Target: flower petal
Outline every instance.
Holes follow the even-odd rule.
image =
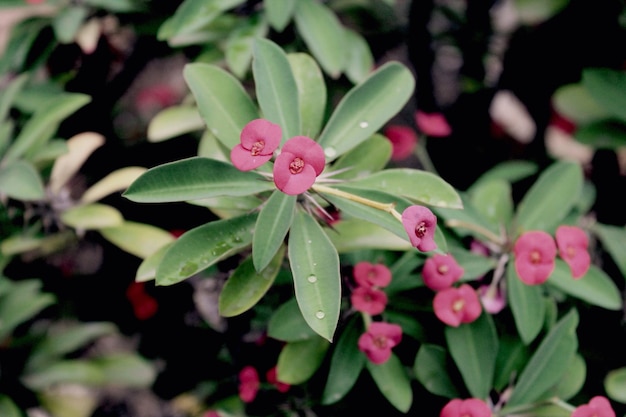
[[[319,144],[309,137],[303,136],[295,136],[287,141],[282,148],[282,152],[287,152],[303,159],[307,165],[310,165],[314,168],[316,176],[322,173],[325,166],[325,157],[323,149]]]
[[[272,154],[267,155],[263,155],[259,154],[255,156],[252,156],[249,150],[245,149],[241,144],[239,144],[232,148],[230,156],[232,164],[241,171],[249,171],[254,169],[262,165],[267,162],[272,158]]]
[[[274,151],[278,148],[282,138],[282,131],[280,126],[265,119],[254,119],[244,126],[241,132],[240,137],[241,145],[246,149],[251,150],[255,143],[263,140],[264,146],[259,154],[264,155],[272,155]]]
[[[298,156],[291,153],[283,151],[278,156],[275,161],[273,171],[274,181],[277,188],[286,194],[293,195],[298,195],[308,190],[314,183],[316,178],[316,174],[314,168],[306,162],[301,172],[294,174],[290,172],[290,163]]]

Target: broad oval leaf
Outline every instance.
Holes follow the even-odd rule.
[[[97,366],[102,374],[103,384],[106,385],[117,386],[129,388],[149,388],[155,381],[157,374],[157,370],[156,366],[137,354],[122,352],[119,352],[104,356],[92,358],[91,362]]]
[[[255,228],[255,232],[252,243],[252,257],[255,269],[259,271],[263,270],[269,263],[279,249],[283,244],[293,220],[295,212],[297,197],[292,195],[285,194],[278,190],[275,190],[260,211]]]
[[[153,143],[160,142],[185,134],[201,130],[206,127],[205,123],[195,105],[184,104],[168,107],[158,112],[150,121],[147,128],[147,137],[148,141]]]
[[[604,380],[604,387],[608,396],[612,399],[621,403],[626,404],[626,367],[621,367],[608,372]]]
[[[317,136],[321,128],[326,109],[327,95],[327,89],[325,84],[324,77],[317,63],[310,55],[303,53],[291,53],[287,55],[297,86],[301,128],[299,133],[313,139]]]
[[[404,366],[396,355],[392,353],[389,359],[384,363],[378,365],[366,360],[366,367],[377,386],[380,391],[385,397],[395,408],[404,413],[408,413],[413,401],[413,392],[411,387],[411,383]]]
[[[56,38],[60,43],[67,44],[71,43],[74,40],[77,33],[84,21],[90,12],[88,8],[82,5],[75,5],[72,7],[62,8],[54,17],[52,20],[52,27]]]
[[[238,78],[242,79],[247,75],[252,60],[254,40],[258,37],[262,38],[266,36],[268,28],[267,22],[257,13],[249,15],[246,19],[241,19],[237,27],[230,31],[226,39],[225,52],[225,58],[229,68]]]
[[[264,0],[263,5],[264,6],[267,18],[272,28],[278,32],[282,32],[292,18],[296,3],[299,0]]]
[[[310,327],[327,340],[332,341],[339,317],[341,298],[341,278],[339,268],[339,259],[337,251],[323,229],[311,215],[302,211],[297,211],[289,234],[288,247],[289,262],[293,276],[296,299],[303,316]]]
[[[518,337],[511,335],[504,334],[499,339],[499,345],[498,354],[496,361],[495,375],[493,388],[501,392],[510,385],[512,377],[516,376],[528,361],[529,357],[529,347],[524,344]]]
[[[218,139],[225,146],[230,149],[239,144],[241,131],[248,122],[259,117],[257,108],[242,85],[234,76],[217,66],[201,63],[192,63],[186,65],[183,71],[183,75],[194,97],[201,115],[208,128]]]
[[[359,147],[355,148],[350,152],[343,155],[335,161],[329,174],[332,174],[332,178],[349,180],[363,178],[367,177],[381,170],[386,167],[390,160],[392,152],[392,146],[390,141],[384,136],[380,134],[374,134],[362,143]]]
[[[347,253],[364,249],[384,249],[396,251],[402,251],[411,250],[412,248],[408,238],[402,238],[382,227],[365,220],[354,218],[343,219],[333,225],[333,231],[329,232],[329,236],[338,253]]]
[[[24,374],[21,379],[26,386],[32,390],[37,391],[42,391],[56,384],[72,383],[93,386],[100,386],[104,383],[103,374],[100,368],[90,360],[86,359],[69,359],[57,361],[41,369],[37,369],[35,372]]]
[[[7,164],[0,168],[0,193],[17,200],[27,201],[40,200],[44,198],[45,194],[43,182],[39,174],[32,164],[22,160],[18,160]]]
[[[175,202],[223,196],[245,196],[276,188],[274,184],[255,172],[251,171],[244,172],[239,170],[229,163],[201,157],[193,157],[163,164],[150,169],[136,179],[122,195],[132,201],[144,203]]]
[[[98,133],[92,132],[83,132],[67,140],[68,153],[65,154],[57,159],[54,164],[50,175],[49,186],[50,190],[56,194],[78,171],[95,150],[102,146],[105,142],[104,136]]]
[[[115,192],[123,191],[142,174],[147,170],[143,167],[136,167],[132,166],[130,167],[121,168],[110,173],[87,189],[81,197],[80,202],[84,204],[87,203],[92,203],[101,199]]]
[[[279,381],[289,384],[294,385],[303,383],[310,379],[320,366],[330,345],[329,341],[323,338],[314,336],[314,337],[301,341],[287,343],[282,349],[278,357],[277,364],[277,377]]]
[[[284,247],[275,254],[274,258],[261,271],[257,272],[250,257],[242,261],[225,283],[220,293],[218,308],[221,316],[230,317],[238,315],[252,308],[262,298],[272,285],[280,269],[284,256]]]
[[[468,189],[469,193],[476,186],[484,181],[499,180],[503,180],[512,183],[528,177],[535,174],[537,172],[538,168],[537,164],[533,162],[524,160],[512,160],[498,163],[480,176]]]
[[[157,269],[156,278],[156,285],[171,285],[177,283],[242,250],[251,244],[257,217],[256,212],[219,221],[213,221],[197,227],[188,231],[179,237],[165,253],[162,260]]]
[[[626,91],[626,71],[608,68],[585,68],[582,73],[582,84],[589,92],[592,97],[606,110],[614,117],[619,118],[622,122],[626,122],[626,94],[623,93]]]
[[[589,90],[584,87],[582,83],[572,83],[559,87],[552,96],[552,103],[556,110],[563,116],[577,124],[582,125],[610,117],[610,113],[593,98]]]
[[[291,298],[290,300],[279,306],[275,309],[268,322],[268,336],[281,341],[290,342],[305,340],[314,337],[318,336],[307,323],[302,315],[297,302],[296,298]]]
[[[165,244],[153,253],[143,259],[136,272],[135,277],[135,282],[144,282],[149,281],[155,279],[158,266],[162,260],[165,253],[174,242],[174,241]]]
[[[138,257],[143,259],[149,256],[156,251],[162,246],[173,241],[174,237],[167,231],[151,225],[129,221],[125,221],[121,224],[116,226],[102,228],[98,230],[105,238],[123,250]]]
[[[412,73],[403,65],[397,62],[388,62],[380,67],[361,83],[352,88],[341,100],[329,119],[320,136],[318,141],[324,149],[328,162],[355,148],[377,131],[387,122],[402,109],[412,95],[415,83]]]
[[[562,220],[574,206],[581,195],[583,184],[583,176],[580,164],[566,161],[559,161],[554,163],[541,173],[539,177],[523,197],[518,206],[515,220],[520,233],[529,230],[548,230]]]
[[[26,321],[31,319],[45,308],[55,303],[55,297],[51,294],[41,292],[42,281],[35,279],[28,279],[12,283],[7,294],[4,294],[0,300],[0,309],[3,320],[0,330],[0,339],[4,340],[7,336],[11,334],[16,327]]]
[[[122,214],[115,208],[108,205],[95,203],[77,206],[64,211],[61,215],[61,221],[68,226],[80,230],[92,230],[121,225],[124,221]]]
[[[556,397],[564,400],[568,400],[578,393],[582,388],[585,382],[587,374],[587,368],[584,358],[579,354],[575,354],[572,359],[571,362],[561,380],[543,396],[547,399]]]
[[[484,182],[475,187],[473,187],[469,193],[472,204],[479,212],[492,222],[506,226],[513,216],[513,204],[511,184],[503,180],[493,180]]]
[[[356,84],[363,81],[374,69],[374,58],[368,43],[360,33],[351,29],[345,28],[345,34],[344,41],[347,45],[346,49],[348,53],[346,60],[344,72],[349,80],[353,83]]]
[[[593,226],[593,232],[601,242],[604,248],[608,253],[619,269],[622,275],[626,277],[626,256],[623,256],[623,251],[626,246],[626,227],[610,225],[599,223],[595,223]]]
[[[484,312],[479,318],[473,322],[454,327],[449,326],[445,327],[445,337],[449,351],[462,376],[468,390],[473,397],[486,399],[493,385],[494,373],[498,347],[498,339],[494,323],[490,315]]]
[[[513,261],[508,261],[506,273],[506,280],[507,296],[518,332],[523,342],[527,345],[531,343],[537,336],[541,330],[545,322],[546,307],[543,298],[543,291],[542,286],[538,285],[533,286],[523,283],[519,278],[514,268]]]
[[[425,343],[421,345],[417,354],[414,364],[413,369],[417,379],[428,391],[434,394],[448,398],[455,398],[459,397],[459,392],[450,378],[450,371],[447,365],[447,357],[446,350],[440,346]]]

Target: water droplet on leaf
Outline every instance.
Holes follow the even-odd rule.
[[[363,128],[367,128],[369,126],[368,122],[364,121],[363,121],[359,123],[359,127]]]
[[[336,149],[332,147],[329,147],[324,150],[325,155],[330,158],[335,157],[337,153]]]
[[[321,319],[323,319],[325,317],[325,313],[322,311],[320,310],[315,313],[316,318]]]
[[[308,282],[313,283],[315,283],[317,281],[317,277],[315,275],[311,275],[307,277]]]

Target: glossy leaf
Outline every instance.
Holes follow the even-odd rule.
[[[135,282],[144,282],[149,281],[155,279],[156,275],[156,271],[165,254],[166,251],[173,245],[174,241],[165,244],[153,253],[143,259],[138,268],[135,275]]]
[[[168,232],[157,227],[141,223],[129,221],[125,221],[121,225],[102,228],[98,230],[105,238],[123,250],[138,257],[143,259],[149,256],[162,246],[174,240],[174,237]]]
[[[281,341],[288,342],[301,341],[317,336],[313,329],[309,326],[302,315],[297,302],[296,298],[292,298],[276,308],[268,322],[268,336]]]
[[[380,67],[361,83],[352,88],[341,100],[333,112],[319,137],[318,141],[324,149],[328,161],[332,160],[355,148],[377,131],[402,109],[412,95],[415,83],[412,73],[403,65],[397,62],[388,62]],[[367,103],[366,107],[363,103]]]
[[[506,278],[507,297],[515,322],[518,332],[523,342],[528,345],[535,339],[541,330],[545,322],[545,304],[543,300],[543,288],[539,285],[527,285],[520,280],[514,268],[513,262],[511,259],[507,265]]]
[[[531,230],[547,230],[559,223],[575,205],[582,192],[583,181],[582,168],[578,163],[560,161],[554,163],[543,172],[523,197],[518,206],[515,220],[520,232]]]
[[[621,367],[608,372],[604,380],[604,387],[609,398],[613,400],[621,403],[626,405],[626,367]]]
[[[226,148],[230,149],[240,143],[240,133],[244,126],[250,121],[259,117],[258,110],[242,85],[234,76],[217,66],[201,63],[192,63],[186,65],[183,71],[183,75],[194,97],[201,115],[208,128]]]
[[[189,133],[202,130],[206,127],[205,123],[200,114],[198,108],[194,105],[183,104],[165,108],[157,113],[150,121],[147,128],[147,135],[148,141],[153,143],[160,142],[180,136]]]
[[[626,122],[626,96],[624,92],[626,89],[626,71],[608,68],[585,68],[582,73],[582,84],[589,92],[592,97],[606,110],[614,117],[619,118],[622,122]]]
[[[353,218],[341,220],[333,225],[333,231],[329,231],[329,236],[333,244],[339,253],[347,253],[367,248],[394,250],[410,250],[412,247],[408,239],[404,239],[382,227],[365,220]]]
[[[603,246],[617,266],[624,277],[626,278],[626,258],[623,254],[623,251],[626,246],[626,227],[621,227],[599,223],[595,223],[593,227],[593,231],[601,242]]]
[[[258,301],[262,298],[272,285],[281,267],[284,256],[284,245],[275,255],[271,262],[259,272],[256,271],[250,257],[243,260],[225,283],[220,293],[219,300],[219,311],[221,316],[228,317],[239,315],[255,306]]]
[[[576,328],[578,324],[578,313],[574,309],[561,318],[542,341],[533,355],[520,374],[511,396],[502,413],[506,413],[507,409],[518,405],[531,403],[542,396],[545,391],[556,384],[566,372],[577,349],[578,345],[576,334]]]
[[[404,366],[396,355],[392,353],[391,357],[385,363],[378,365],[374,364],[370,361],[366,361],[366,367],[375,383],[380,391],[391,404],[398,410],[404,413],[408,413],[413,401],[413,393],[410,381]]]
[[[269,263],[284,242],[294,217],[296,205],[297,196],[287,195],[276,189],[259,212],[252,243],[252,258],[254,262],[254,268],[258,271],[263,270]]]
[[[622,296],[619,289],[612,279],[602,270],[595,265],[591,265],[587,273],[582,277],[578,279],[573,279],[569,268],[562,259],[557,259],[555,269],[548,279],[547,284],[555,287],[567,294],[582,300],[590,304],[598,306],[606,309],[618,311],[622,309],[623,305]]]
[[[484,399],[488,396],[493,383],[496,358],[498,350],[498,339],[494,323],[490,315],[484,312],[481,316],[473,322],[454,327],[449,326],[445,327],[445,337],[449,351],[462,376],[468,390],[473,397]]]
[[[332,168],[333,173],[332,178],[337,179],[347,179],[345,180],[364,178],[369,176],[381,170],[386,167],[390,160],[392,152],[392,147],[391,143],[387,138],[380,134],[374,134],[351,152],[344,154],[333,163]]]
[[[93,132],[84,132],[74,136],[67,140],[68,153],[56,159],[51,172],[49,182],[49,187],[52,193],[58,193],[65,184],[77,173],[93,152],[105,143],[105,139],[103,135]]]
[[[268,31],[267,22],[257,14],[250,14],[247,18],[240,21],[238,26],[233,29],[228,35],[225,45],[225,57],[228,67],[238,78],[243,79],[249,71],[252,60],[253,52],[253,47],[255,38],[262,38],[266,36]]]
[[[157,270],[156,279],[156,285],[172,285],[181,281],[238,252],[251,245],[257,214],[251,213],[242,216],[210,222],[188,231],[178,238],[166,252]]]
[[[275,188],[274,184],[255,172],[251,171],[245,172],[239,170],[229,163],[201,157],[189,158],[163,164],[150,169],[135,180],[122,195],[132,201],[144,203],[169,202],[192,200],[223,196],[244,196]]]
[[[298,0],[264,0],[263,4],[264,6],[267,18],[272,28],[278,32],[282,32],[290,21],[293,15],[295,8],[295,6]]]
[[[146,172],[146,168],[132,166],[130,167],[120,168],[108,174],[103,178],[88,188],[81,197],[80,202],[84,204],[87,203],[92,203],[101,199],[115,192],[125,191],[139,176]]]
[[[314,336],[314,337],[301,341],[287,343],[282,349],[278,357],[277,364],[277,378],[282,382],[293,385],[301,384],[309,380],[319,368],[323,360],[330,345],[329,341],[320,337]]]
[[[318,134],[321,128],[326,109],[327,93],[324,77],[317,63],[310,55],[303,53],[290,53],[287,56],[298,90],[298,100],[300,112],[300,119],[301,125],[300,134],[314,139]]]
[[[460,395],[458,390],[455,386],[450,377],[450,370],[447,364],[447,357],[446,350],[439,346],[431,344],[422,344],[417,354],[413,368],[415,374],[417,379],[427,390],[433,394],[449,398],[456,398]]]
[[[45,194],[43,182],[37,170],[28,162],[20,160],[0,167],[0,193],[17,200],[27,201],[40,200],[44,198]]]
[[[329,75],[333,78],[338,78],[345,66],[346,58],[345,32],[343,27],[336,14],[323,3],[313,0],[298,0],[295,7],[294,18],[298,34],[302,37],[308,48],[324,70]]]
[[[358,379],[365,365],[366,357],[358,348],[358,340],[360,336],[364,331],[364,327],[360,316],[354,315],[348,322],[339,337],[331,358],[329,374],[324,389],[322,396],[322,404],[326,405],[335,403],[344,397],[352,388]]]
[[[357,84],[363,81],[374,69],[374,57],[366,40],[359,32],[346,28],[345,30],[344,40],[348,54],[346,60],[344,71],[347,77],[352,83]]]
[[[253,62],[252,66],[255,82],[257,100],[264,118],[281,126],[283,135],[283,143],[289,138],[299,135],[301,130],[300,112],[298,98],[298,89],[287,56],[281,48],[270,40],[259,38],[254,41],[253,52]]]
[[[494,181],[483,182],[477,186],[471,188],[470,197],[473,206],[483,215],[492,222],[506,226],[513,217],[513,203],[511,186],[508,182],[501,180],[492,180]]]
[[[293,276],[296,299],[303,316],[310,327],[327,340],[332,341],[339,317],[341,298],[341,279],[339,269],[339,259],[336,249],[322,228],[312,216],[302,211],[297,211],[289,235],[289,261]]]
[[[79,230],[91,230],[122,225],[124,221],[122,214],[115,208],[111,206],[103,204],[95,203],[91,204],[76,206],[65,211],[61,215],[61,221],[66,225]]]

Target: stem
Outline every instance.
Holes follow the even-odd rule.
[[[504,238],[500,237],[489,230],[479,225],[473,223],[469,223],[461,220],[452,219],[445,222],[448,227],[458,227],[467,229],[478,233],[482,235],[488,239],[492,242],[500,246],[504,246],[505,242]]]
[[[540,402],[531,404],[525,404],[510,408],[506,409],[506,416],[510,416],[519,415],[528,411],[531,411],[537,407],[543,404],[552,404],[571,412],[575,410],[575,407],[556,397],[554,397],[544,401]],[[500,414],[497,415],[500,416]]]
[[[426,138],[421,138],[416,147],[414,153],[418,159],[424,170],[432,173],[437,175],[437,172],[428,153],[426,149]]]
[[[401,215],[395,208],[395,203],[382,203],[362,197],[343,191],[333,188],[322,185],[317,184],[312,186],[313,190],[319,193],[324,193],[334,195],[340,197],[374,208],[387,212],[394,216],[397,220],[402,221]]]

